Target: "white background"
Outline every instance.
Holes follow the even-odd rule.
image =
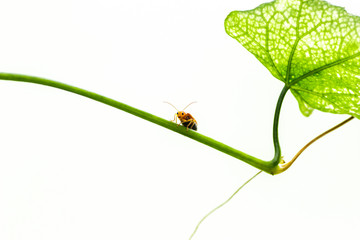
[[[235,189],[258,171],[249,165],[185,137],[121,111],[71,93],[39,85],[0,81],[0,240],[81,239],[127,239],[186,240],[201,217],[232,194]],[[224,31],[223,22],[229,11],[252,9],[264,1],[142,0],[124,1],[106,0],[40,1],[2,0],[1,4],[0,71],[45,77],[99,93],[167,119],[172,119],[175,110],[162,102],[169,101],[181,109],[191,101],[199,102],[186,109],[198,120],[199,132],[260,158],[271,159],[273,155],[272,136],[273,114],[282,83],[276,79],[249,53]],[[358,172],[360,165],[360,120],[355,120],[310,147],[286,173],[274,176],[263,173],[246,187],[227,205],[215,213],[205,221],[194,238],[200,240],[271,239],[360,239],[360,176]],[[340,122],[347,117],[316,112],[309,119],[302,116],[293,97],[288,93],[283,106],[279,130],[283,154],[288,161],[311,138]],[[360,15],[360,4],[355,1],[332,0],[332,4],[345,6],[351,13]]]

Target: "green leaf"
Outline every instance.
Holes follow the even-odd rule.
[[[232,11],[225,20],[225,28],[227,33],[239,42],[248,50],[270,71],[272,75],[286,84],[297,100],[301,111],[305,116],[309,116],[314,109],[332,113],[347,114],[360,118],[360,17],[349,14],[344,9],[320,0],[278,0],[263,4],[252,10],[246,11]]]

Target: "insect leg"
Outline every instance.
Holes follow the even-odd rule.
[[[191,122],[188,126],[188,128],[192,129],[195,124],[195,121],[191,121]]]
[[[190,120],[187,120],[183,122],[182,123],[182,124],[186,123],[190,123],[186,126],[187,130],[187,132],[190,126],[191,126],[190,130],[195,123],[193,119],[188,119]]]
[[[171,121],[177,123],[177,113],[176,115],[175,113],[174,117],[175,118]]]

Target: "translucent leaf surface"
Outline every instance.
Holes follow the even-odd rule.
[[[320,0],[278,0],[263,4],[255,9],[247,11],[232,11],[225,20],[225,28],[227,33],[238,41],[269,69],[273,76],[284,82],[291,90],[298,102],[301,112],[308,117],[314,109],[332,113],[347,114],[360,118],[360,17],[349,14],[344,9]]]

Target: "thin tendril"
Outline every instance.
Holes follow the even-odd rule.
[[[189,239],[190,240],[191,240],[197,231],[201,223],[214,212],[223,206],[231,200],[239,191],[253,179],[261,173],[263,171],[260,171],[257,173],[243,184],[225,201],[212,210],[203,217],[199,222],[195,228]]]
[[[281,165],[281,172],[282,172],[288,169],[295,161],[301,154],[301,153],[313,143],[322,137],[331,132],[342,126],[354,118],[352,115],[351,117],[333,127],[319,135],[306,144],[292,159],[292,160],[286,163]]]

